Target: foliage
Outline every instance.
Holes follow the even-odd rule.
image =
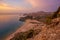
[[[23,17],[22,17],[18,20],[21,21],[25,22],[26,19]]]
[[[28,15],[24,17],[22,17],[18,20],[21,21],[25,22],[27,19],[31,19],[32,21],[33,17],[32,16],[28,16]]]
[[[52,19],[51,18],[53,17],[49,16],[46,18],[46,24],[50,24]]]
[[[30,31],[22,32],[15,34],[15,36],[11,39],[9,40],[27,40],[28,38],[32,38],[33,37],[39,33],[39,30],[35,30],[35,31],[32,29],[28,30]]]
[[[52,17],[52,19],[57,18],[59,16],[60,18],[60,12],[59,14],[60,10],[60,6],[56,12],[55,11]]]

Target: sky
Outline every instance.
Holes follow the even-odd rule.
[[[0,13],[4,13],[17,12],[31,12],[42,11],[53,12],[57,10],[57,9],[60,5],[60,0],[0,0]]]

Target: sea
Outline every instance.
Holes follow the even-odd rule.
[[[0,40],[4,40],[7,36],[14,32],[23,25],[24,22],[19,21],[19,20],[21,16],[19,15],[0,15]]]

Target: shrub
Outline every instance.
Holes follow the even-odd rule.
[[[60,13],[60,6],[56,12],[55,11],[52,17],[52,19],[57,18],[58,14],[60,17],[59,11]]]
[[[52,19],[51,18],[53,17],[50,16],[46,18],[46,24],[50,24]]]
[[[21,32],[16,34],[15,35],[12,39],[9,40],[26,40],[30,38],[32,38],[37,35],[40,31],[38,30],[29,29],[31,30],[25,32]]]

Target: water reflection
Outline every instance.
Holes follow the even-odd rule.
[[[18,27],[19,29],[19,27],[22,23],[23,22],[19,21],[19,17],[21,16],[17,15],[0,15],[0,39],[8,35],[9,33],[15,31]]]

